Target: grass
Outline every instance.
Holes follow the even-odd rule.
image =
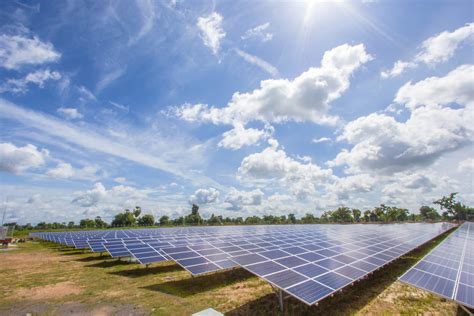
[[[193,278],[176,264],[170,263],[153,264],[148,268],[97,254],[79,251],[45,242],[29,242],[19,246],[18,250],[0,253],[3,271],[0,286],[0,314],[23,314],[30,313],[43,314],[88,313],[123,314],[186,315],[211,307],[230,315],[281,315],[276,297],[268,284],[242,269],[236,269]],[[429,293],[398,282],[397,278],[448,235],[444,234],[343,291],[323,301],[317,306],[309,307],[291,297],[285,301],[285,315],[293,315],[402,314],[430,314],[453,315],[464,313],[456,304]]]

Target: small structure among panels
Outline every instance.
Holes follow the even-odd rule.
[[[460,227],[400,278],[401,281],[429,291],[441,296],[455,301],[462,305],[470,308],[474,308],[474,223],[470,222],[466,222]]]

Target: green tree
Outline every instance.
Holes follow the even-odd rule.
[[[201,223],[202,221],[202,219],[199,213],[199,206],[195,204],[192,204],[191,214],[187,215],[185,218],[185,223],[188,224],[197,225]]]
[[[79,224],[81,228],[90,228],[95,227],[95,221],[91,219],[82,219],[81,221],[80,219],[80,224]]]
[[[113,225],[111,226],[131,226],[135,225],[136,221],[136,218],[132,212],[131,213],[128,209],[123,213],[119,213],[116,215],[115,215],[114,219],[111,224]]]
[[[133,214],[135,218],[138,218],[140,215],[142,211],[141,207],[140,206],[136,206],[134,210],[133,209]]]
[[[138,225],[143,226],[150,226],[154,225],[155,221],[155,219],[153,215],[149,214],[146,214],[139,218],[138,219]]]
[[[349,208],[345,207],[340,207],[331,213],[331,221],[337,222],[340,223],[346,223],[351,222],[353,221],[352,214],[351,210]]]
[[[170,224],[170,218],[168,216],[164,215],[160,217],[159,221],[160,225],[165,226]]]
[[[100,228],[105,228],[109,225],[106,222],[102,220],[100,216],[97,216],[95,219],[95,227]]]
[[[295,215],[296,214],[290,213],[288,216],[288,222],[292,224],[295,224],[297,221]]]
[[[358,209],[352,209],[352,215],[355,222],[360,222],[361,215],[361,211]]]
[[[366,222],[370,222],[371,220],[371,211],[369,210],[365,210],[364,213],[364,221]]]
[[[75,224],[75,222],[73,221],[68,222],[68,226],[67,224],[68,228],[74,228]]]
[[[441,216],[440,215],[433,207],[427,206],[423,205],[425,206],[421,206],[419,210],[421,218],[424,220],[436,220],[440,219]]]
[[[458,193],[452,193],[448,196],[445,196],[438,200],[434,201],[434,204],[440,205],[441,209],[447,211],[443,215],[444,217],[451,218],[455,220],[463,220],[470,219],[474,218],[474,208],[468,207],[460,202],[455,200]]]

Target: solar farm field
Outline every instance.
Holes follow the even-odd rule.
[[[0,314],[123,314],[188,315],[210,307],[229,315],[296,314],[333,314],[425,313],[456,314],[462,312],[454,302],[396,280],[449,234],[451,226],[440,224],[395,224],[390,225],[320,225],[183,228],[171,230],[152,230],[104,231],[54,234],[40,236],[57,242],[39,241],[26,243],[17,250],[1,254],[3,281],[0,286]],[[127,253],[118,254],[122,259],[111,257],[117,246],[107,249],[116,239],[121,239]],[[283,313],[274,290],[280,290],[286,296]]]

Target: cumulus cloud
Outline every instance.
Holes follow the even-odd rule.
[[[22,34],[11,35],[5,34],[0,34],[0,66],[9,69],[17,70],[25,65],[38,65],[46,63],[55,62],[59,60],[62,55],[56,51],[51,43],[41,41],[37,36],[31,36],[26,32],[22,32]]]
[[[40,150],[35,146],[31,144],[26,145],[22,147],[18,147],[13,144],[9,143],[0,143],[0,170],[16,174],[19,174],[25,171],[43,166],[45,163],[45,159],[49,156],[49,152],[45,149]]]
[[[93,185],[95,186],[91,189],[83,192],[80,191],[75,193],[76,197],[72,200],[72,203],[79,205],[83,207],[88,207],[97,205],[100,201],[106,197],[107,193],[107,192],[104,186],[100,182]]]
[[[357,119],[347,124],[337,140],[344,140],[353,145],[352,149],[340,152],[334,160],[329,162],[329,166],[348,165],[351,172],[369,171],[387,173],[398,172],[423,166],[430,165],[444,153],[459,149],[471,143],[474,135],[474,128],[472,124],[472,109],[473,91],[472,66],[461,66],[444,77],[436,77],[428,78],[415,84],[408,83],[399,90],[395,100],[402,103],[411,110],[410,117],[404,122],[400,122],[388,115],[374,113]],[[452,102],[458,104],[460,108],[451,107]]]
[[[83,118],[83,115],[75,108],[71,108],[61,107],[57,109],[57,112],[61,114],[63,116],[68,119],[79,119]]]
[[[474,65],[463,65],[453,70],[443,77],[430,77],[416,83],[409,82],[400,88],[395,97],[395,102],[403,104],[409,108],[414,109],[421,106],[442,105],[447,105],[451,103],[455,103],[467,106],[474,106]]]
[[[424,41],[423,42],[417,54],[412,61],[402,61],[400,60],[395,63],[392,69],[383,71],[381,73],[381,77],[384,78],[394,77],[399,75],[409,68],[416,68],[421,63],[431,66],[449,60],[460,46],[465,43],[472,43],[474,39],[474,23],[470,23],[451,32],[445,31],[429,38]]]
[[[225,38],[226,34],[222,28],[222,23],[223,19],[221,15],[217,12],[213,12],[207,16],[199,17],[198,20],[197,25],[201,32],[201,37],[205,45],[212,50],[212,51],[215,56],[219,52],[221,41]]]
[[[142,201],[146,199],[148,195],[147,190],[140,190],[133,187],[122,185],[115,186],[107,190],[101,182],[95,183],[91,189],[83,191],[76,191],[73,195],[75,196],[72,203],[85,208],[95,207],[99,205],[103,205],[107,207],[111,205],[122,208],[126,205],[135,206],[138,201]]]
[[[6,80],[0,87],[0,93],[6,92],[17,93],[24,93],[28,91],[28,84],[34,84],[41,88],[43,88],[46,81],[52,80],[56,81],[61,79],[61,74],[56,71],[50,71],[48,68],[43,70],[39,70],[31,73],[22,78],[16,79],[11,78]]]
[[[344,44],[324,53],[320,68],[311,68],[293,80],[283,79],[273,79],[261,81],[260,87],[249,93],[236,92],[226,107],[222,108],[210,107],[203,104],[190,105],[186,104],[173,110],[174,114],[183,119],[189,121],[206,122],[216,124],[232,124],[236,122],[246,123],[254,120],[273,123],[282,123],[288,121],[304,122],[308,121],[320,124],[333,124],[337,123],[337,118],[327,115],[331,102],[340,97],[342,93],[348,89],[350,84],[349,80],[354,71],[373,58],[366,52],[363,44],[353,46]]]
[[[272,140],[270,146],[266,148],[261,152],[252,154],[243,159],[238,170],[240,178],[247,178],[259,180],[275,180],[289,187],[293,194],[299,198],[303,199],[315,193],[318,186],[324,185],[335,179],[331,169],[323,169],[312,162],[302,163],[288,156],[275,140]]]
[[[235,150],[242,148],[240,147],[256,144],[262,140],[269,138],[273,134],[273,129],[271,126],[267,126],[265,130],[260,130],[252,128],[246,128],[241,124],[236,124],[233,129],[228,131],[224,133],[222,139],[218,144],[218,146],[228,149]]]
[[[268,27],[269,29],[270,23],[268,22],[265,23],[257,26],[253,28],[247,30],[241,37],[242,40],[246,40],[253,39],[259,40],[263,42],[266,42],[272,40],[273,36],[273,34],[269,32],[267,32]]]
[[[49,169],[46,173],[46,175],[53,178],[64,179],[76,178],[77,179],[87,179],[91,180],[96,178],[98,169],[92,166],[86,166],[80,169],[74,168],[71,164],[63,162],[59,162],[54,168]]]
[[[269,63],[262,59],[258,57],[245,52],[239,49],[235,49],[236,53],[241,57],[247,62],[256,66],[269,74],[273,77],[278,77],[279,75],[278,69]]]
[[[245,206],[250,206],[261,205],[264,194],[260,189],[256,189],[251,191],[240,191],[232,187],[228,192],[223,202],[230,204],[226,209],[233,210],[241,210]]]
[[[214,188],[210,188],[206,189],[200,189],[196,190],[194,194],[190,196],[189,203],[191,204],[195,204],[199,205],[208,204],[216,202],[220,194],[219,191]]]

